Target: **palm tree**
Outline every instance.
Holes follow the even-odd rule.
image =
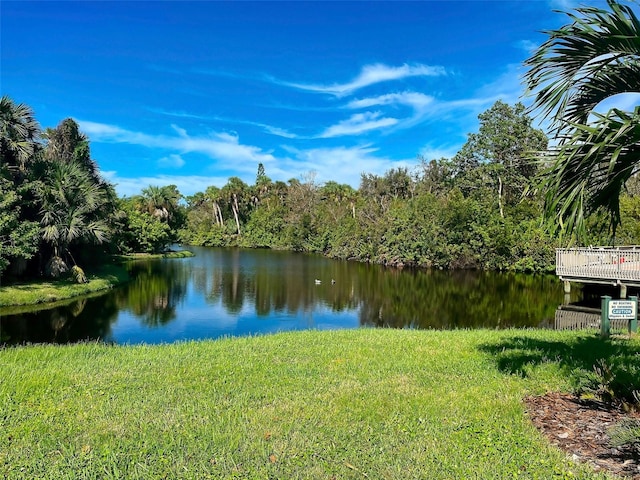
[[[80,131],[79,125],[72,118],[67,118],[61,122],[55,129],[47,128],[43,135],[47,142],[45,153],[45,158],[50,160],[77,161],[92,177],[96,183],[102,182],[97,163],[91,157],[89,142],[88,137]]]
[[[355,220],[355,200],[356,192],[349,184],[339,184],[334,181],[328,181],[320,188],[320,193],[322,200],[327,200],[331,203],[335,204],[338,208],[348,204],[348,211]],[[334,214],[334,219],[338,218]]]
[[[228,182],[222,188],[220,192],[226,199],[228,204],[231,208],[235,222],[237,235],[241,235],[241,216],[243,221],[246,211],[245,198],[249,189],[247,185],[238,177],[229,177]]]
[[[1,96],[0,101],[0,157],[2,161],[0,168],[7,167],[10,171],[11,176],[19,175],[24,176],[28,166],[33,160],[39,146],[38,142],[41,132],[40,127],[31,108],[24,104],[16,104],[7,96]]]
[[[106,217],[107,205],[109,197],[103,185],[96,183],[89,173],[78,162],[72,161],[52,160],[49,165],[48,172],[38,193],[38,197],[41,207],[42,239],[52,247],[52,256],[48,270],[54,275],[66,271],[65,257],[70,256],[69,245],[76,243],[102,243],[109,238],[109,227]],[[52,271],[51,266],[57,266]]]
[[[162,221],[168,222],[178,207],[178,203],[181,196],[175,185],[164,186],[160,187],[151,185],[143,190],[141,198],[142,206],[148,213]]]
[[[212,211],[212,216],[214,217],[216,225],[223,227],[224,225],[224,221],[221,208],[219,203],[223,200],[221,192],[219,188],[214,186],[210,186],[206,189],[204,197],[207,201],[211,203]]]
[[[620,222],[619,197],[626,181],[635,173],[640,157],[640,106],[629,113],[613,107],[606,113],[596,113],[596,107],[603,101],[621,93],[640,92],[640,23],[632,9],[613,0],[608,0],[609,11],[596,8],[582,8],[567,14],[573,22],[559,29],[547,32],[549,37],[524,64],[530,68],[525,76],[529,94],[535,95],[532,111],[539,110],[550,123],[550,128],[555,138],[555,145],[539,156],[548,166],[543,179],[546,213],[554,227],[567,232],[585,233],[584,218],[602,208],[608,212],[613,235]]]

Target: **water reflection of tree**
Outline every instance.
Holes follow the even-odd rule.
[[[48,309],[0,317],[0,343],[18,344],[31,343],[70,343],[91,340],[100,340],[109,338],[112,324],[117,318],[118,308],[113,295],[108,294],[98,297],[78,299],[66,305]]]
[[[332,261],[318,256],[258,250],[220,249],[225,255],[216,256],[216,262],[209,263],[208,268],[194,268],[192,274],[196,291],[203,293],[209,303],[221,303],[229,314],[237,314],[248,304],[254,306],[257,315],[265,317],[274,313],[283,312],[293,313],[310,310],[319,304],[325,305],[334,311],[357,308],[358,303],[353,286],[359,265],[342,261]],[[322,279],[323,283],[317,286],[314,279]]]
[[[171,261],[154,261],[142,262],[138,261],[127,265],[132,279],[126,287],[118,291],[117,298],[118,305],[123,309],[127,309],[140,318],[145,325],[152,326],[158,326],[165,325],[176,318],[176,307],[186,294],[188,275],[184,268],[179,262]]]
[[[426,328],[454,328],[538,326],[545,319],[553,320],[555,307],[562,301],[562,291],[555,277],[468,271],[421,271],[392,269],[361,263],[329,260],[319,256],[268,251],[231,249],[207,249],[202,251],[191,273],[196,291],[201,292],[209,303],[222,305],[229,314],[236,314],[248,306],[253,306],[257,315],[264,317],[281,312],[295,314],[311,311],[321,305],[335,312],[360,308],[360,324],[376,326]],[[321,284],[315,285],[315,279],[321,280]]]
[[[562,300],[562,292],[555,277],[468,271],[443,272],[439,271],[380,271],[369,276],[366,282],[367,300],[360,310],[360,322],[364,325],[385,326],[399,328],[407,327],[418,328],[470,328],[535,327],[554,316],[555,305]]]

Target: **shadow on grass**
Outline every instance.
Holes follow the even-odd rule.
[[[499,370],[507,374],[526,377],[537,367],[547,364],[556,364],[567,377],[573,386],[577,394],[591,393],[604,401],[611,402],[621,401],[625,403],[640,404],[640,343],[625,336],[613,336],[608,339],[602,339],[595,333],[584,332],[573,337],[569,337],[564,341],[547,340],[531,336],[521,335],[505,338],[499,342],[481,345],[480,350],[491,354],[495,361]]]

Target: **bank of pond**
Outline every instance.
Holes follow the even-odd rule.
[[[128,281],[130,277],[127,269],[119,265],[131,261],[190,257],[194,254],[188,250],[172,251],[156,254],[142,254],[112,255],[104,258],[104,263],[85,272],[81,270],[84,277],[83,281],[78,281],[71,272],[63,273],[56,278],[34,279],[27,281],[10,282],[3,284],[0,277],[0,314],[12,314],[43,309],[49,309],[56,306],[69,303],[69,299],[81,297],[99,295],[105,291]]]
[[[289,330],[314,329],[318,330],[371,327],[426,329],[505,328],[553,328],[557,324],[558,306],[580,300],[582,292],[576,288],[568,299],[554,275],[533,275],[462,270],[455,271],[396,269],[354,262],[333,260],[317,255],[277,251],[225,248],[189,247],[195,256],[175,259],[142,259],[123,263],[131,280],[100,295],[79,298],[29,311],[0,310],[0,341],[5,344],[15,344],[47,342],[62,343],[92,340],[123,344],[158,343],[271,333]]]

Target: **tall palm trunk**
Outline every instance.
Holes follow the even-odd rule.
[[[238,215],[239,209],[237,197],[237,196],[234,192],[233,197],[232,210],[233,212],[237,228],[237,234],[240,235],[241,233],[239,219],[239,213]]]

